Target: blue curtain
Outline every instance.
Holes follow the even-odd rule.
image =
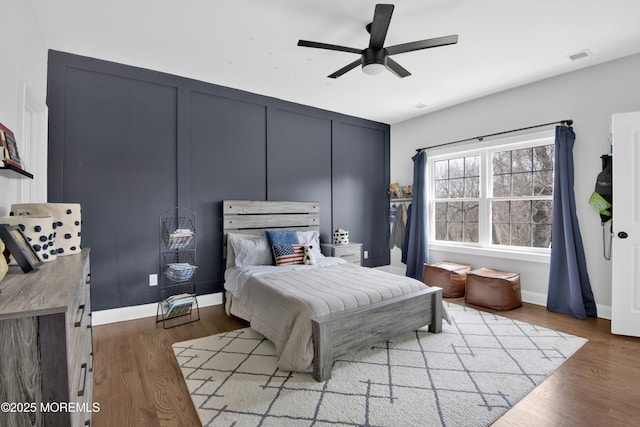
[[[597,316],[596,307],[586,266],[586,262],[582,239],[576,214],[576,208],[574,190],[574,173],[573,150],[575,134],[570,126],[557,126],[555,144],[555,166],[553,196],[552,241],[547,304],[547,310],[555,312],[568,314],[580,319]]]
[[[405,232],[406,258],[406,276],[421,280],[424,263],[428,263],[428,251],[427,244],[428,240],[427,229],[428,225],[427,216],[426,183],[426,174],[427,156],[424,151],[419,151],[412,159],[414,163],[414,173],[412,193],[412,202]]]

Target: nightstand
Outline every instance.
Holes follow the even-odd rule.
[[[362,243],[349,243],[347,244],[321,244],[321,251],[325,256],[341,258],[351,263],[358,265],[362,264]]]

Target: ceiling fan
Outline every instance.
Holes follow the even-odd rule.
[[[298,40],[298,46],[340,51],[359,54],[360,58],[333,73],[327,77],[332,78],[337,78],[360,65],[366,74],[378,74],[387,69],[399,77],[406,77],[412,74],[400,65],[389,56],[429,48],[455,44],[458,40],[458,35],[452,35],[411,42],[392,46],[384,48],[384,43],[394,8],[394,4],[376,4],[373,21],[365,27],[370,34],[369,48],[361,49],[304,40]]]

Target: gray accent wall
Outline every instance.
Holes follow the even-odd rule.
[[[389,144],[384,143],[384,131],[380,129],[366,128],[357,125],[338,122],[334,128],[334,138],[344,142],[334,147],[332,155],[333,172],[332,176],[333,194],[333,223],[335,227],[348,230],[351,241],[362,242],[364,250],[368,252],[369,258],[365,260],[365,265],[385,265],[389,263],[389,236],[388,215],[390,206],[387,197],[382,205],[377,198],[368,197],[369,194],[388,194],[389,179],[379,166],[389,163]],[[376,243],[385,240],[385,246]],[[380,224],[386,224],[383,229]]]
[[[48,201],[81,203],[83,211],[82,246],[92,248],[92,307],[99,310],[149,303],[157,301],[157,288],[148,286],[149,274],[158,273],[159,214],[176,205],[196,212],[198,264],[197,289],[200,295],[223,290],[223,277],[221,209],[223,199],[319,201],[321,205],[321,239],[329,243],[332,229],[340,227],[348,229],[352,241],[362,242],[370,257],[363,262],[370,267],[389,264],[388,237],[389,125],[383,124],[163,73],[55,51],[49,51],[47,102],[49,108]]]

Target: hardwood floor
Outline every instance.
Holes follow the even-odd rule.
[[[94,402],[100,403],[100,412],[93,414],[92,425],[97,427],[110,426],[181,426],[200,426],[199,422],[172,351],[170,344],[244,327],[244,322],[226,315],[222,306],[201,308],[201,321],[166,330],[149,318],[95,327],[93,331],[94,349]],[[603,319],[591,319],[580,321],[568,316],[548,312],[544,307],[526,304],[520,308],[499,314],[504,316],[588,338],[588,342],[553,374],[496,422],[493,426],[640,426],[640,338],[618,336],[610,334],[610,322]],[[464,305],[464,298],[448,300]]]
[[[100,404],[101,411],[92,415],[92,425],[97,427],[106,426],[122,427],[165,426],[180,427],[200,425],[199,421],[171,347],[174,343],[245,327],[245,323],[237,319],[228,317],[221,305],[200,309],[201,320],[173,328],[163,329],[162,324],[156,324],[154,317],[94,327],[93,331],[94,353],[94,380],[93,401]]]

